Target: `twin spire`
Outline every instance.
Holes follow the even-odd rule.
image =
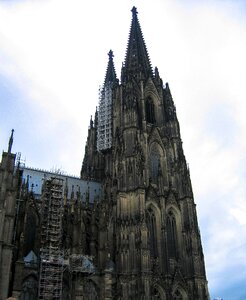
[[[141,71],[145,77],[146,78],[150,75],[152,74],[152,69],[149,57],[143,36],[140,25],[137,15],[137,10],[135,6],[134,6],[131,11],[132,11],[132,20],[128,42],[128,43],[125,60],[125,69],[126,73],[133,73],[137,71]]]
[[[108,54],[109,58],[106,74],[105,79],[105,83],[104,81],[105,85],[107,83],[115,83],[117,80],[117,78],[114,65],[113,58],[114,57],[113,52],[111,49]]]
[[[153,74],[153,73],[148,53],[143,36],[140,25],[137,15],[138,13],[136,7],[134,6],[131,11],[132,11],[132,20],[130,30],[124,65],[124,73],[129,75],[134,74],[137,72],[141,72],[144,77],[147,78]],[[117,79],[113,59],[114,55],[111,49],[108,54],[109,58],[105,79],[105,83],[116,83]]]

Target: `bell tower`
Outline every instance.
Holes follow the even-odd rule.
[[[133,7],[131,25],[125,60],[121,72],[121,82],[117,80],[113,64],[113,54],[109,52],[109,61],[105,80],[95,121],[97,128],[93,144],[95,155],[91,155],[88,151],[92,146],[88,139],[85,157],[93,157],[88,165],[88,159],[82,169],[82,173],[85,178],[88,170],[95,169],[95,164],[101,171],[101,180],[105,189],[104,200],[112,214],[104,219],[114,226],[109,226],[113,233],[107,243],[115,246],[110,248],[109,255],[115,266],[115,294],[121,299],[198,299],[205,300],[209,299],[203,253],[189,171],[183,151],[179,125],[169,85],[163,83],[157,68],[152,69],[147,49],[138,18],[137,8]]]

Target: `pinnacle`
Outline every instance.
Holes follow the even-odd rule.
[[[134,5],[131,11],[132,13],[133,18],[134,17],[136,17],[138,13],[137,10],[137,9]]]
[[[111,49],[108,53],[109,59],[106,73],[105,80],[104,84],[111,83],[115,83],[113,82],[117,81],[117,78],[114,65],[113,59],[114,55],[112,50]]]
[[[9,153],[11,153],[13,143],[13,139],[14,129],[11,130],[11,135],[9,139],[8,152]]]
[[[109,60],[113,60],[114,55],[112,50],[110,50],[108,54],[109,58]]]

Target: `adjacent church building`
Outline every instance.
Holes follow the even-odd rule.
[[[90,123],[80,178],[67,176],[59,173],[26,168],[12,152],[13,130],[10,138],[7,152],[3,152],[0,167],[0,300],[5,300],[10,296],[23,300],[85,300],[94,299],[149,300],[153,299],[172,300],[209,300],[203,252],[189,172],[182,146],[179,124],[169,85],[163,83],[157,68],[153,70],[140,26],[137,10],[133,7],[130,31],[125,60],[122,67],[120,80],[116,75],[113,58],[113,51],[109,51],[105,80],[100,90],[99,105]]]

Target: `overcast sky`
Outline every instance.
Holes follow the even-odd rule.
[[[45,169],[60,168],[70,174],[79,175],[82,162],[90,115],[94,114],[98,99],[98,87],[103,83],[108,59],[107,54],[110,49],[114,50],[116,70],[119,78],[121,65],[124,60],[131,19],[131,9],[133,5],[137,6],[140,22],[152,64],[157,67],[164,82],[169,82],[179,118],[184,149],[191,172],[191,176],[201,231],[211,298],[219,297],[230,300],[246,300],[246,294],[246,136],[246,1],[229,0],[211,1],[167,0],[137,1],[123,0],[119,1],[107,0],[102,1],[60,0],[20,1],[0,0],[0,150],[7,149],[8,138],[13,127],[15,131],[13,151],[20,152],[27,166]]]

